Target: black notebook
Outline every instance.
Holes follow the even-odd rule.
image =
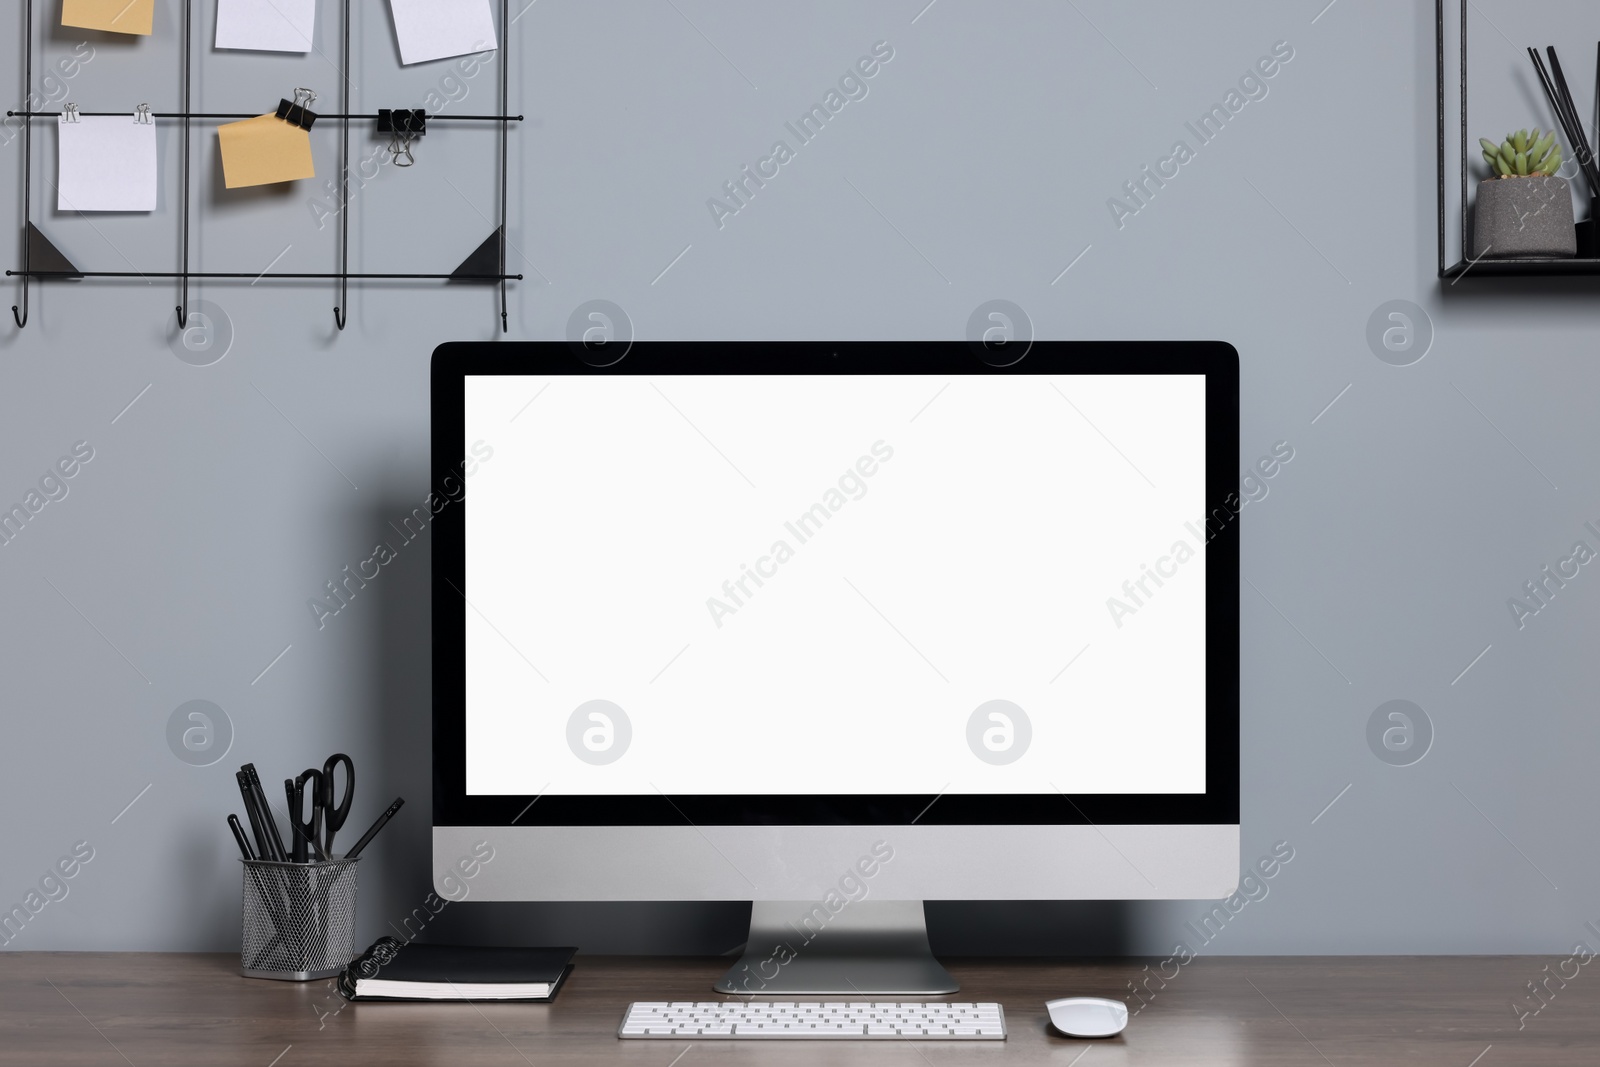
[[[385,936],[349,965],[339,978],[339,991],[350,1000],[551,1000],[572,968],[571,960],[577,949],[569,947],[549,948],[480,947],[403,943]]]

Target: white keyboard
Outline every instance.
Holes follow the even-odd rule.
[[[900,1002],[837,1002],[737,1001],[708,1002],[636,1002],[630,1005],[617,1034],[620,1039],[845,1039],[1006,1040],[1003,1010],[998,1003]]]

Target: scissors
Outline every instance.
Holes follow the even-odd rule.
[[[321,770],[308,769],[292,780],[285,781],[294,833],[295,862],[304,862],[308,859],[307,846],[318,853],[318,859],[331,858],[335,834],[346,822],[353,798],[354,772],[353,762],[348,755],[337,753],[328,758]],[[343,763],[346,782],[343,797],[336,804],[335,769]],[[311,803],[310,817],[303,817],[306,799]]]
[[[324,850],[331,858],[335,833],[346,823],[352,803],[354,784],[354,767],[352,758],[342,753],[335,753],[326,760],[321,771],[322,792],[321,797],[324,836],[323,843]],[[334,770],[340,763],[344,764],[346,783],[342,800],[334,804],[335,791]]]

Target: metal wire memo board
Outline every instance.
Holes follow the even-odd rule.
[[[319,113],[318,118],[340,122],[340,223],[336,253],[337,271],[272,273],[271,278],[325,280],[337,283],[333,312],[338,330],[344,330],[347,321],[348,287],[350,280],[446,281],[499,284],[501,330],[508,333],[508,282],[523,279],[523,274],[506,272],[506,235],[508,200],[509,127],[524,116],[508,114],[510,0],[499,0],[499,114],[488,115],[442,114],[426,116],[432,122],[495,123],[499,133],[499,210],[496,228],[458,267],[447,273],[388,273],[349,270],[349,227],[350,123],[389,121],[390,115],[350,113],[351,0],[342,0],[341,25],[342,67],[340,113]],[[30,286],[33,280],[100,278],[176,279],[179,283],[177,318],[180,329],[188,325],[190,279],[255,280],[263,276],[261,271],[198,271],[190,269],[192,152],[191,123],[251,119],[257,115],[195,112],[192,105],[193,0],[183,0],[182,17],[181,112],[151,112],[152,119],[182,122],[180,209],[180,268],[174,271],[108,271],[80,269],[62,254],[32,220],[32,132],[34,120],[60,119],[60,111],[7,110],[7,118],[22,118],[23,215],[21,231],[21,270],[6,269],[6,276],[20,278],[21,300],[11,309],[19,330],[28,324]],[[34,53],[34,10],[37,0],[25,0],[23,44],[25,92],[32,93]],[[122,115],[128,113],[81,111],[81,115]]]

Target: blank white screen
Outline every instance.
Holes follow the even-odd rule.
[[[466,602],[434,609],[464,611],[469,794],[1204,793],[1205,785],[1204,377],[1200,376],[597,376],[562,377],[468,376],[465,388],[465,442],[494,450],[473,472],[465,502]],[[601,698],[623,708],[632,733],[625,752],[611,764],[585,763],[568,745],[568,721],[580,704]],[[979,705],[999,698],[1023,708],[1032,732],[1025,754],[1002,766],[983,761],[969,745],[968,722]]]

